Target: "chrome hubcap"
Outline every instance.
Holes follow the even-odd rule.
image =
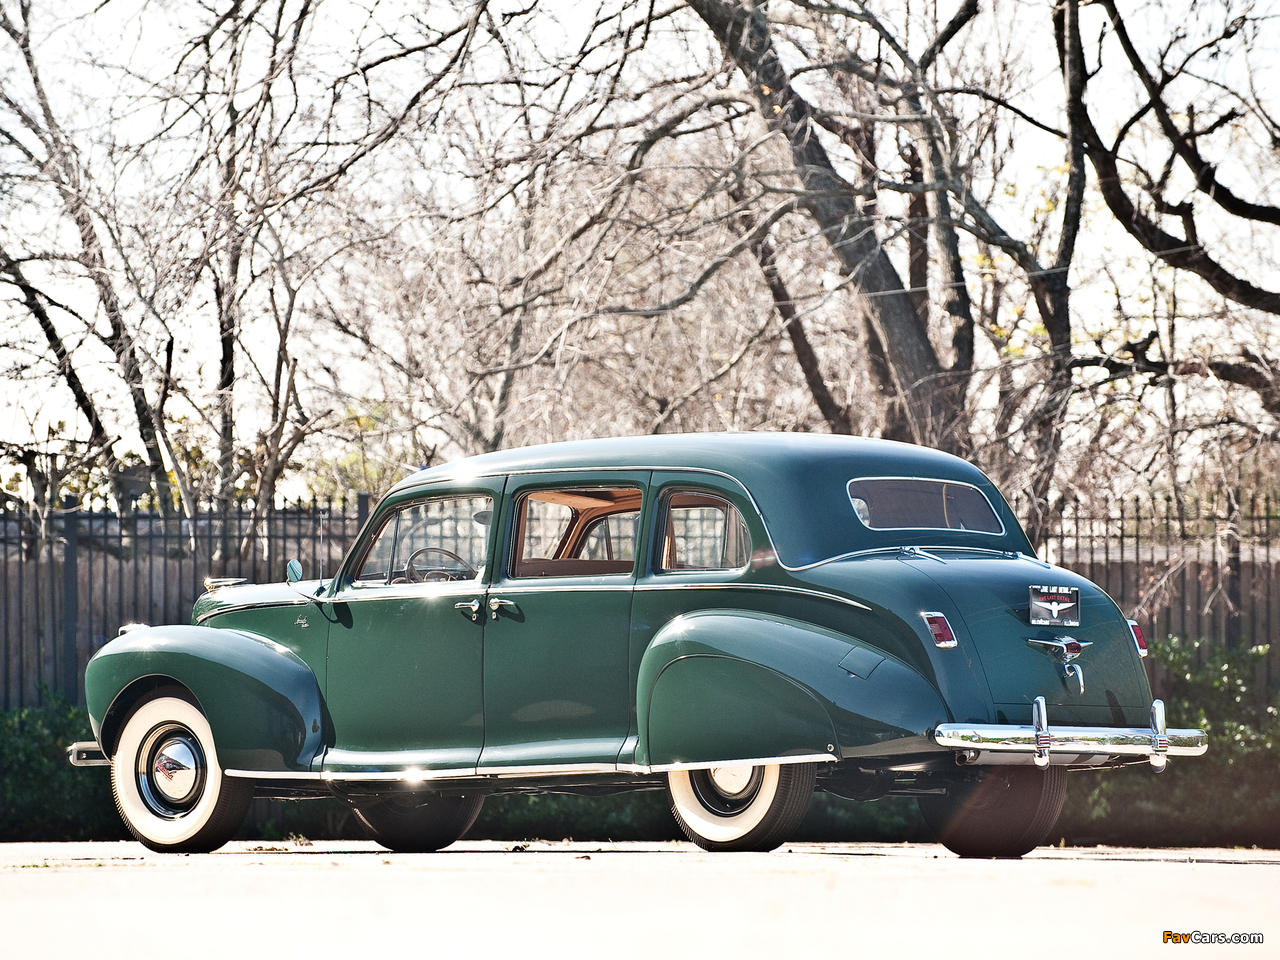
[[[163,819],[178,819],[192,809],[203,795],[207,769],[206,759],[197,738],[184,726],[171,723],[160,725],[149,733],[138,752],[136,774],[140,795],[152,812]]]
[[[177,737],[164,741],[155,755],[152,765],[152,781],[159,792],[170,802],[180,803],[189,797],[196,785],[199,771],[193,745],[184,738]]]
[[[718,816],[735,816],[749,807],[758,795],[763,779],[763,767],[734,766],[713,768],[709,770],[690,771],[690,784],[696,797],[706,810]]]
[[[727,767],[712,768],[709,773],[710,779],[719,791],[726,796],[736,796],[746,790],[751,780],[753,768],[741,766]]]

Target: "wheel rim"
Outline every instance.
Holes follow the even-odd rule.
[[[690,771],[690,784],[699,803],[710,813],[725,817],[736,816],[749,807],[759,793],[763,779],[763,767],[716,767],[715,769]]]
[[[207,762],[197,736],[181,724],[167,723],[156,727],[145,737],[137,753],[136,777],[140,796],[152,813],[164,819],[175,820],[189,813],[198,803],[203,794],[207,776]]]

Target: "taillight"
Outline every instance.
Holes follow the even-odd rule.
[[[957,646],[957,640],[946,618],[942,613],[934,612],[925,612],[921,614],[925,620],[933,637],[935,644],[938,648],[949,648]]]
[[[1149,652],[1143,631],[1137,621],[1131,619],[1127,621],[1130,628],[1132,636],[1139,654],[1141,658],[1146,658]]]

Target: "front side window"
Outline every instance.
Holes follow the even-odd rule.
[[[971,531],[997,535],[1004,533],[1004,527],[987,498],[974,486],[959,482],[912,478],[875,478],[849,481],[848,492],[853,508],[860,521],[871,530],[902,529],[941,529]]]
[[[385,521],[361,564],[353,581],[354,585],[363,586],[439,581],[473,580],[480,577],[485,567],[489,530],[492,514],[492,499],[488,497],[437,498],[409,504],[393,512]]]
[[[696,492],[678,491],[667,495],[664,502],[666,521],[659,566],[661,571],[704,571],[738,569],[747,565],[751,552],[750,536],[743,517],[733,504],[718,496]]]
[[[638,487],[568,487],[535,491],[524,496],[519,503],[512,575],[517,578],[559,576],[592,576],[633,573],[637,524],[643,494]]]

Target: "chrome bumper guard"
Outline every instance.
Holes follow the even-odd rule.
[[[977,724],[949,723],[936,727],[932,737],[940,746],[959,751],[957,761],[966,764],[983,762],[981,754],[987,752],[994,754],[990,762],[1007,762],[1021,755],[1042,768],[1052,763],[1087,763],[1093,758],[1146,757],[1157,772],[1163,771],[1168,756],[1200,756],[1208,750],[1205,731],[1197,729],[1166,729],[1164,701],[1157,699],[1152,702],[1149,728],[1049,726],[1044,697],[1038,697],[1033,701],[1033,725]]]
[[[81,767],[96,766],[109,766],[112,762],[107,759],[99,745],[96,741],[84,741],[71,744],[67,749],[68,759],[72,765]]]

